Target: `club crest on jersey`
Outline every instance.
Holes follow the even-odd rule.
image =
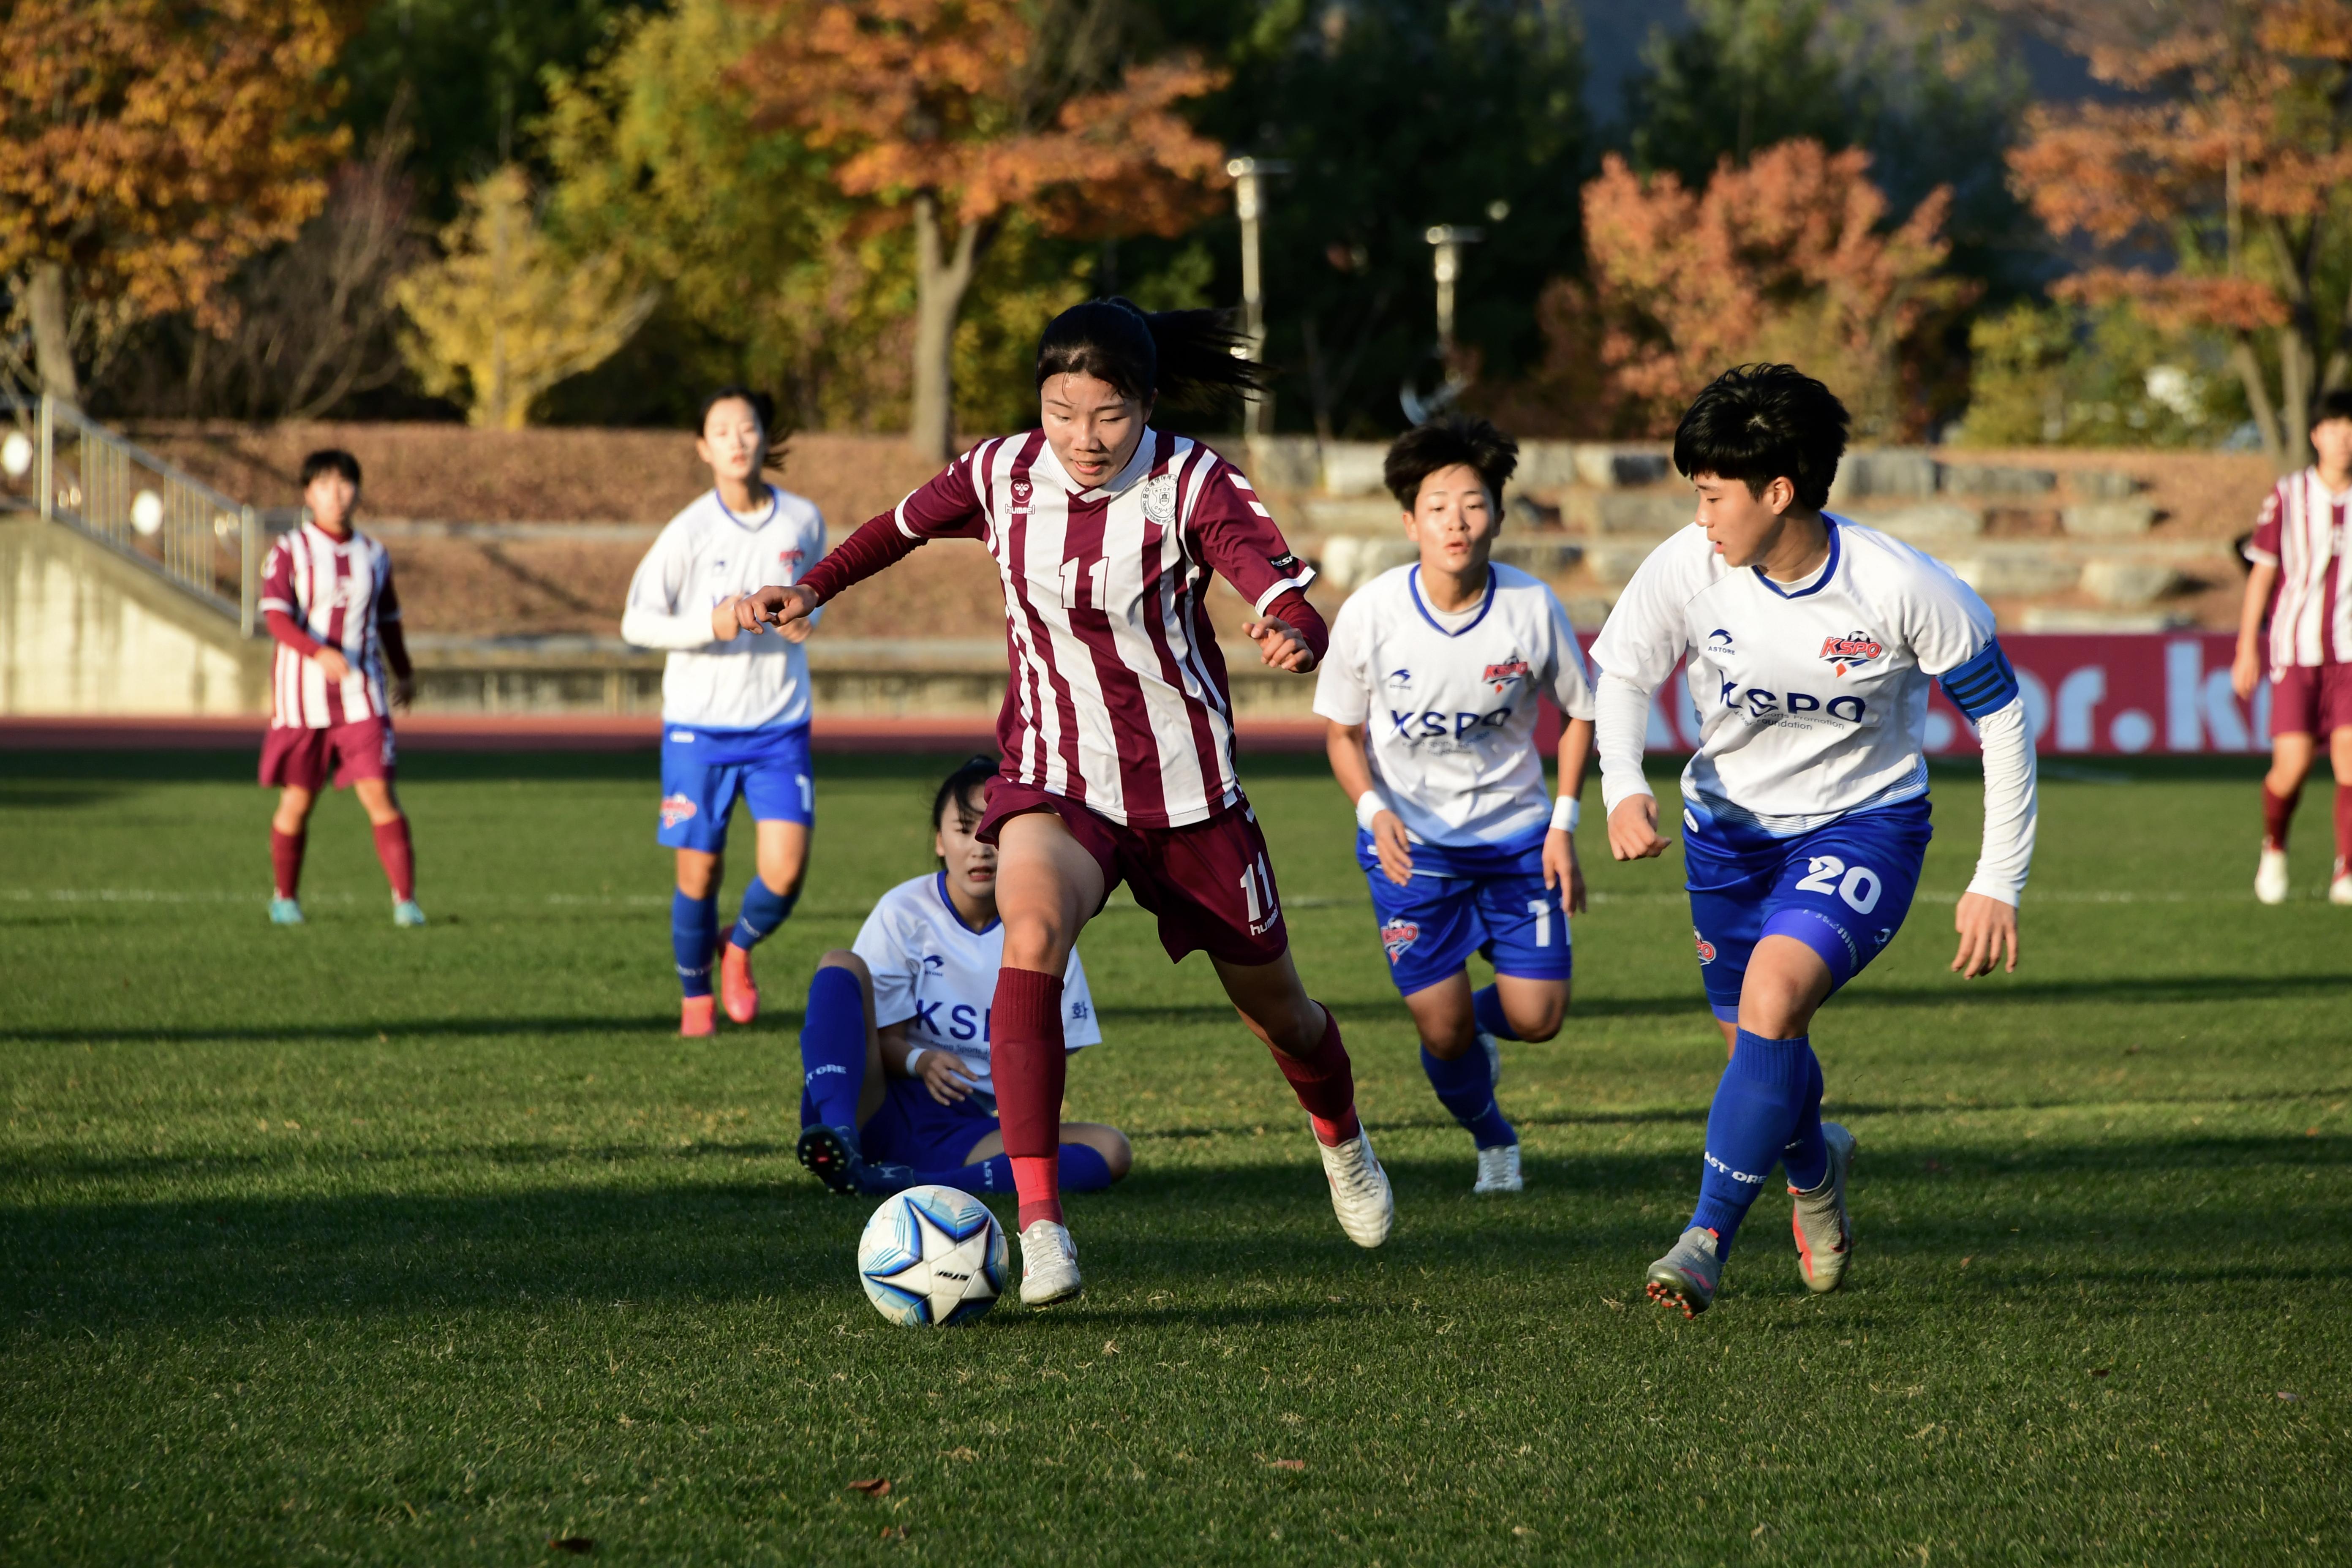
[[[1512,682],[1526,678],[1530,672],[1530,667],[1525,659],[1515,653],[1504,661],[1486,665],[1481,678],[1484,682],[1491,684],[1497,694]]]
[[[1420,928],[1417,922],[1398,918],[1384,922],[1381,929],[1381,941],[1388,958],[1393,967],[1414,944],[1420,934]]]
[[[693,800],[683,795],[672,795],[663,797],[659,809],[659,819],[664,829],[674,828],[698,815],[698,807]]]
[[[1163,526],[1172,523],[1175,518],[1177,491],[1176,481],[1171,475],[1156,474],[1144,480],[1141,506],[1148,520]]]
[[[804,551],[795,548],[779,551],[778,561],[787,567],[796,571],[804,558]]]
[[[1695,927],[1693,933],[1696,955],[1702,966],[1710,963],[1717,958],[1717,950],[1714,944],[1707,941]]]
[[[1843,637],[1833,636],[1825,637],[1819,657],[1834,667],[1835,672],[1841,679],[1851,668],[1874,660],[1882,657],[1885,651],[1883,645],[1858,629]]]

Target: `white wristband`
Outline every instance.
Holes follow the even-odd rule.
[[[902,1064],[902,1071],[909,1078],[916,1076],[917,1063],[926,1055],[929,1048],[918,1047],[910,1048]]]
[[[1380,813],[1391,809],[1376,788],[1365,792],[1356,799],[1356,817],[1360,828],[1367,832],[1371,831],[1374,819]]]
[[[1551,819],[1551,828],[1556,831],[1575,832],[1580,820],[1580,800],[1576,797],[1563,795],[1557,798]]]

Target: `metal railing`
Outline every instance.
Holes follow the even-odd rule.
[[[37,404],[37,431],[27,454],[12,436],[0,452],[0,468],[29,459],[35,507],[41,518],[59,522],[152,572],[201,603],[236,621],[244,636],[255,635],[263,539],[256,509],[230,498],[91,419],[70,404],[44,394]]]

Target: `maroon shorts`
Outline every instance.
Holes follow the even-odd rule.
[[[273,727],[266,732],[259,770],[259,783],[265,786],[289,785],[315,793],[324,785],[331,773],[335,787],[343,788],[363,779],[391,779],[396,757],[392,726],[383,717],[373,718],[331,727]]]
[[[1139,906],[1158,917],[1160,940],[1173,961],[1197,950],[1227,963],[1250,966],[1274,963],[1288,950],[1286,931],[1262,831],[1246,805],[1196,825],[1145,829],[1114,823],[1078,803],[1001,776],[992,781],[976,837],[995,844],[1002,823],[1014,816],[1045,810],[1055,814],[1102,869],[1106,893],[1125,881]]]
[[[2317,666],[2292,666],[2272,671],[2271,738],[2298,732],[2325,739],[2339,729],[2352,726],[2352,664],[2332,662]]]

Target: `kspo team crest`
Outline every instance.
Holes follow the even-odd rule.
[[[1416,922],[1400,918],[1388,921],[1381,927],[1381,934],[1386,955],[1393,967],[1419,939],[1420,928]]]
[[[1833,636],[1825,637],[1819,657],[1834,667],[1835,674],[1842,678],[1849,669],[1875,660],[1883,656],[1885,649],[1881,643],[1872,638],[1864,631],[1857,629],[1843,637]]]
[[[1695,927],[1694,938],[1696,952],[1699,963],[1703,965],[1710,963],[1715,960],[1717,954],[1716,946],[1703,936]]]
[[[674,828],[681,823],[690,819],[698,814],[698,807],[693,800],[682,795],[672,795],[664,797],[660,803],[659,818],[664,829]]]
[[[1498,694],[1510,684],[1529,675],[1531,668],[1524,658],[1515,653],[1506,660],[1486,666],[1481,678],[1483,681],[1491,685]]]

